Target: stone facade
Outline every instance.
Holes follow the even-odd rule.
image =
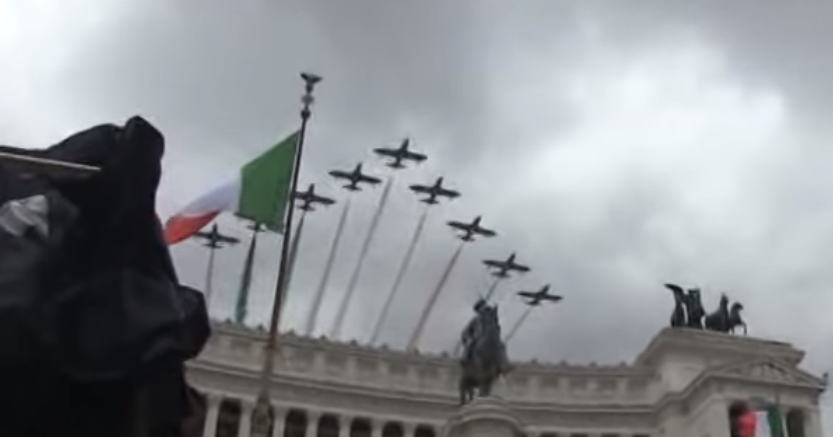
[[[823,380],[798,368],[804,353],[785,343],[686,329],[664,329],[632,363],[613,366],[529,363],[517,363],[515,371],[497,386],[495,398],[481,399],[463,408],[457,407],[457,361],[446,355],[426,355],[285,335],[280,340],[271,394],[277,420],[271,434],[276,437],[455,437],[459,436],[534,437],[729,437],[729,407],[736,401],[760,398],[779,404],[791,425],[792,437],[822,437],[818,401],[825,384]],[[209,437],[250,437],[251,412],[257,393],[265,333],[220,323],[202,355],[189,366],[189,379],[206,397],[208,405],[203,436]]]

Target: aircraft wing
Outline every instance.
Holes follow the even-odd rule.
[[[497,268],[503,268],[505,264],[503,262],[494,260],[484,260],[483,263],[484,264],[490,267]]]
[[[352,178],[352,174],[344,171],[338,170],[334,170],[329,172],[329,174],[333,177],[343,179],[350,179]]]
[[[494,231],[489,229],[482,228],[476,229],[476,233],[486,237],[493,237],[497,235],[498,234]]]
[[[194,234],[195,237],[206,239],[209,240],[213,239],[213,236],[211,232],[210,232],[199,231]]]
[[[377,154],[389,157],[397,157],[397,153],[396,150],[394,150],[386,148],[377,148],[373,151]]]
[[[408,151],[406,154],[406,158],[411,160],[420,162],[425,160],[428,157],[425,155],[420,153]]]
[[[336,200],[321,196],[312,196],[312,201],[320,204],[327,205],[331,205],[335,203],[335,201]]]
[[[440,188],[438,195],[444,196],[450,198],[455,198],[460,196],[460,193],[454,190],[447,189],[443,188]]]
[[[431,187],[428,187],[424,185],[411,185],[409,188],[413,191],[419,193],[431,194]]]
[[[452,227],[459,230],[468,231],[471,227],[471,225],[466,223],[462,223],[457,221],[450,221],[446,223]]]
[[[377,184],[381,183],[381,179],[374,177],[362,174],[361,176],[360,174],[360,180],[367,183],[373,184]]]
[[[218,235],[217,237],[217,241],[220,242],[230,244],[235,244],[239,243],[240,240],[236,238],[222,235]]]
[[[557,302],[563,299],[563,296],[557,295],[545,294],[541,296],[539,296],[539,300],[540,299],[552,302]]]
[[[536,299],[540,297],[538,294],[539,293],[522,291],[517,293],[517,295],[523,297],[532,299]]]

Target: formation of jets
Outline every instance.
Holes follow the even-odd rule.
[[[457,191],[446,188],[442,186],[444,177],[439,177],[433,185],[411,185],[409,188],[417,194],[428,194],[427,198],[420,200],[423,202],[432,205],[439,203],[437,200],[438,197],[445,197],[451,199],[458,198],[461,194]]]
[[[492,274],[497,277],[501,278],[505,278],[509,277],[509,272],[514,271],[524,273],[531,271],[528,266],[516,263],[516,254],[512,253],[505,261],[495,260],[484,260],[483,263],[488,267],[496,269]]]
[[[197,232],[194,236],[206,241],[205,246],[214,249],[225,247],[225,245],[233,245],[239,243],[239,239],[221,234],[218,229],[218,226],[215,222],[210,231],[206,232],[202,231]]]
[[[458,236],[461,240],[469,242],[474,240],[474,235],[479,235],[485,237],[493,237],[497,235],[495,231],[485,228],[480,225],[481,221],[481,216],[477,216],[471,223],[464,223],[456,221],[450,221],[446,223],[451,227],[464,233]]]
[[[326,206],[334,204],[335,200],[327,197],[321,196],[315,193],[315,184],[310,184],[307,191],[296,191],[293,195],[294,198],[303,202],[297,207],[300,209],[309,212],[314,211],[313,204],[320,204]]]
[[[549,294],[550,284],[546,284],[538,292],[521,291],[516,294],[519,296],[528,299],[525,303],[530,306],[538,306],[544,301],[556,303],[562,300],[564,298],[559,295]]]
[[[372,151],[376,154],[388,159],[387,166],[396,169],[405,168],[406,161],[420,163],[426,160],[427,155],[410,150],[410,139],[404,139],[399,147],[377,148]],[[458,191],[443,186],[444,178],[440,177],[431,185],[414,184],[409,187],[415,193],[428,196],[419,200],[430,205],[438,204],[438,198],[443,197],[453,200],[461,195]],[[360,163],[351,171],[336,170],[328,172],[333,178],[349,181],[343,188],[353,191],[361,191],[360,184],[376,185],[382,182],[380,178],[367,175],[362,172],[362,164]],[[454,221],[446,222],[449,226],[460,232],[458,236],[461,240],[469,242],[474,240],[475,236],[490,237],[497,236],[496,231],[481,226],[481,216],[477,216],[469,223]],[[530,271],[529,267],[516,262],[516,254],[512,253],[506,260],[483,260],[486,266],[493,269],[492,275],[502,279],[508,277],[511,271],[525,273]],[[521,291],[516,293],[530,306],[539,306],[543,302],[558,302],[564,298],[559,295],[549,294],[550,287],[548,283],[537,292]],[[307,191],[294,193],[294,198],[304,203],[299,208],[306,211],[313,211],[312,204],[330,205],[336,202],[332,199],[318,195],[314,192],[314,184],[311,184]]]
[[[348,172],[339,170],[335,170],[328,172],[331,176],[337,179],[344,179],[350,182],[342,187],[351,191],[361,191],[359,184],[364,183],[371,185],[376,185],[382,182],[381,179],[367,175],[362,172],[362,164],[358,163],[352,172]]]
[[[392,168],[399,169],[405,168],[404,161],[412,161],[418,163],[424,162],[427,158],[427,155],[409,150],[410,140],[406,138],[402,142],[399,148],[378,148],[374,149],[374,153],[393,160],[386,165]]]

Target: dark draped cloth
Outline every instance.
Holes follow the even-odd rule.
[[[89,174],[15,164],[0,157],[0,435],[28,437],[53,435],[157,437],[178,436],[184,419],[194,414],[194,397],[184,378],[184,362],[198,355],[211,333],[202,293],[179,284],[155,211],[156,193],[160,178],[164,141],[162,134],[143,118],[133,117],[124,126],[100,125],[76,134],[47,149],[33,151],[1,146],[0,151],[101,167],[101,171]]]

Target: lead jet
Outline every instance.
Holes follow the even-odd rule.
[[[431,205],[438,204],[437,197],[445,197],[451,199],[459,197],[460,193],[454,190],[448,189],[442,186],[444,177],[439,177],[434,184],[430,186],[424,185],[411,185],[409,188],[416,193],[421,194],[428,194],[427,198],[420,201]]]
[[[556,303],[562,300],[564,298],[562,296],[558,295],[549,294],[550,284],[548,284],[543,287],[537,292],[520,291],[516,294],[523,298],[530,299],[524,302],[530,306],[538,306],[545,301],[549,302]]]
[[[350,182],[342,187],[350,191],[362,191],[358,184],[365,183],[372,185],[376,185],[382,182],[381,179],[367,175],[362,173],[362,165],[360,162],[352,172],[348,172],[339,170],[330,171],[329,174],[337,179],[344,179]]]
[[[505,278],[509,277],[509,271],[514,271],[524,273],[531,271],[528,266],[522,265],[515,262],[516,254],[512,253],[505,261],[493,260],[484,260],[483,263],[488,267],[498,269],[492,274],[499,278]]]
[[[485,237],[493,237],[497,235],[496,231],[484,228],[480,225],[481,220],[481,216],[477,216],[471,223],[464,223],[456,221],[450,221],[446,223],[451,227],[464,233],[458,237],[462,240],[469,242],[474,240],[474,235],[479,235]]]
[[[303,203],[297,207],[304,211],[309,212],[314,211],[313,204],[320,204],[326,206],[333,205],[336,201],[330,198],[318,195],[315,192],[315,184],[310,184],[307,191],[297,191],[293,194],[293,198],[301,201]]]
[[[214,224],[209,232],[200,231],[194,234],[194,237],[202,239],[206,241],[205,246],[212,249],[216,249],[226,247],[223,245],[233,245],[239,243],[240,240],[236,238],[223,235],[219,232],[217,224]]]
[[[402,142],[400,148],[377,148],[372,151],[377,154],[387,158],[392,158],[393,160],[386,165],[392,168],[399,169],[405,168],[403,161],[411,161],[419,163],[427,159],[427,155],[409,150],[410,140],[406,138]]]

